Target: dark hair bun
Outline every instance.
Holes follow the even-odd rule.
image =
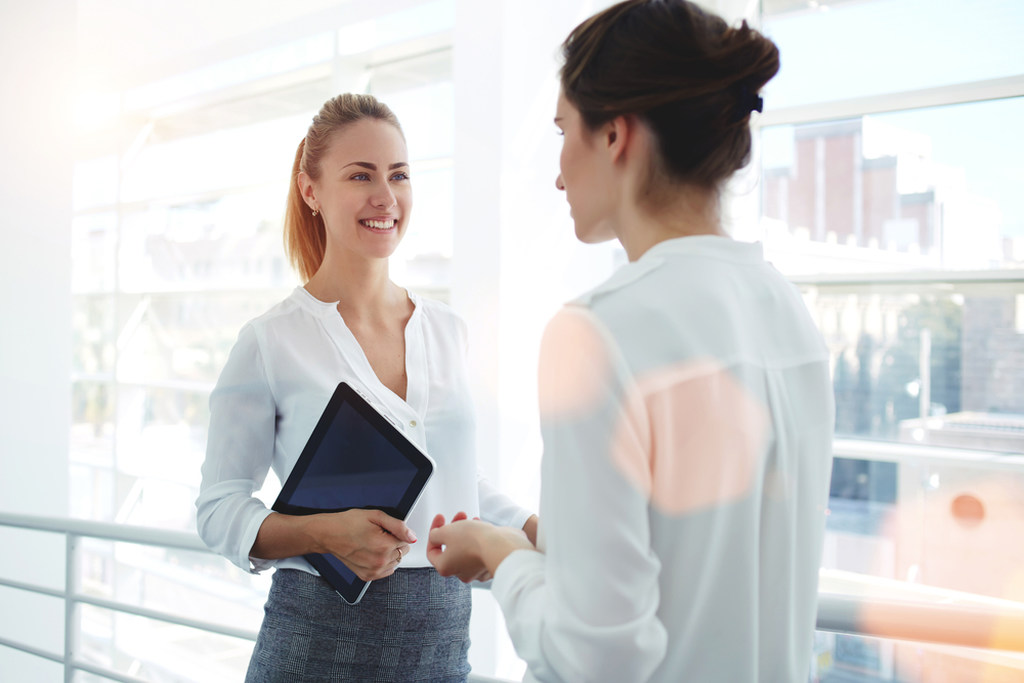
[[[561,74],[563,92],[592,128],[619,115],[637,114],[647,121],[657,137],[664,168],[675,180],[714,189],[750,160],[751,138],[748,124],[750,111],[759,107],[758,92],[779,70],[779,52],[774,43],[743,22],[738,28],[730,28],[723,19],[685,0],[626,0],[586,20],[571,33],[563,45],[565,61]]]

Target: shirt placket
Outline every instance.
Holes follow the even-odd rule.
[[[426,365],[422,331],[419,319],[418,305],[405,329],[406,341],[407,401],[403,401],[382,383],[375,373],[362,349],[340,315],[336,313],[321,319],[321,324],[359,381],[360,386],[352,386],[355,391],[405,435],[421,447],[425,449],[425,434],[421,417],[426,407]]]

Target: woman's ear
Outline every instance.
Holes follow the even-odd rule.
[[[300,195],[304,200],[312,209],[315,203],[315,198],[313,184],[309,176],[305,172],[301,171],[297,174],[296,181],[300,194]]]
[[[613,163],[617,162],[624,158],[627,148],[631,144],[637,122],[634,116],[617,116],[605,124],[604,140],[611,157]]]

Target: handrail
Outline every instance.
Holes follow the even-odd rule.
[[[913,443],[901,443],[888,441],[848,438],[835,438],[833,444],[833,453],[837,457],[883,462],[916,463],[934,465],[954,465],[970,467],[970,469],[1008,471],[1024,473],[1024,454],[1015,454]]]
[[[976,595],[831,570],[822,570],[817,623],[818,630],[875,637],[1005,651],[1015,658],[1024,652],[1024,604]],[[0,645],[65,664],[65,681],[70,681],[75,670],[86,671],[119,681],[138,683],[138,679],[76,659],[71,648],[73,641],[73,608],[75,604],[89,604],[125,613],[248,640],[255,640],[257,632],[230,627],[205,620],[185,618],[164,611],[139,607],[125,602],[97,598],[75,590],[75,544],[78,538],[90,538],[207,553],[211,552],[194,533],[87,520],[0,513],[0,527],[11,527],[65,535],[68,545],[66,586],[61,590],[0,578],[0,585],[66,600],[65,653],[61,655],[0,638]],[[478,683],[504,683],[500,680],[472,674],[470,681]]]
[[[922,585],[881,577],[875,577],[839,570],[822,569],[820,573],[817,630],[870,636],[875,637],[1016,653],[1024,669],[1024,630],[1024,603],[948,589]]]
[[[141,526],[80,519],[6,513],[0,512],[0,526],[4,526],[85,537],[105,540],[203,552],[210,552],[207,546],[193,533]]]
[[[787,277],[790,281],[799,286],[811,286],[824,288],[845,287],[865,287],[873,289],[879,289],[893,286],[905,288],[908,284],[925,285],[991,285],[1024,284],[1024,269],[1020,268],[994,269],[966,271],[944,270],[914,270],[896,271],[885,273],[871,272],[803,274]]]

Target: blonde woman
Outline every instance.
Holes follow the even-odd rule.
[[[315,117],[295,156],[285,222],[286,249],[305,284],[276,306],[244,326],[210,398],[211,418],[201,492],[197,502],[198,531],[208,545],[248,572],[275,568],[264,619],[246,677],[247,682],[356,681],[465,681],[468,671],[470,593],[458,580],[441,578],[426,560],[425,541],[432,515],[460,511],[534,534],[536,519],[477,476],[473,412],[464,363],[465,324],[444,304],[413,294],[389,280],[388,261],[407,230],[412,204],[412,184],[404,135],[392,111],[371,96],[347,94],[329,100]],[[271,467],[284,482],[339,380],[353,385],[437,462],[435,473],[407,524],[378,511],[360,510],[296,517],[269,511],[254,495]],[[303,558],[306,553],[331,553],[371,585],[358,605],[346,604]]]

